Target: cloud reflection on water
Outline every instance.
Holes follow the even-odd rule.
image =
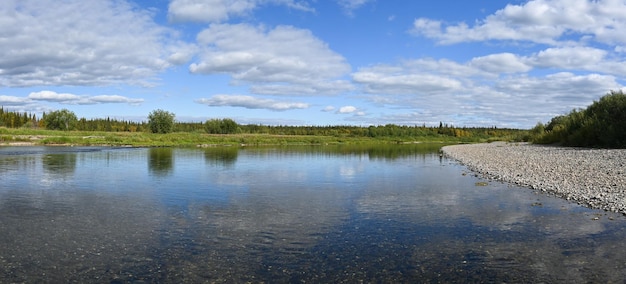
[[[331,281],[344,279],[342,273],[354,272],[354,278],[379,276],[383,279],[408,280],[383,273],[382,267],[392,274],[399,264],[406,265],[405,277],[417,273],[428,278],[430,271],[450,272],[451,277],[467,276],[459,271],[478,273],[499,280],[510,274],[547,280],[592,279],[588,270],[591,266],[604,279],[618,279],[625,258],[617,253],[626,247],[620,242],[626,234],[621,215],[603,215],[595,221],[595,212],[558,199],[536,194],[529,190],[492,182],[487,186],[476,186],[477,177],[461,175],[462,167],[451,161],[439,161],[436,154],[410,152],[403,154],[396,148],[390,156],[381,151],[336,151],[321,147],[298,151],[287,149],[245,149],[224,153],[192,149],[169,149],[166,166],[156,168],[165,175],[154,175],[153,151],[149,149],[72,153],[70,170],[52,172],[43,168],[44,155],[0,156],[0,178],[12,187],[0,189],[0,254],[5,280],[19,282],[32,274],[44,281],[43,273],[54,273],[64,280],[104,279],[173,281],[183,279],[192,282],[229,280],[250,281],[262,279]],[[47,183],[40,179],[42,173],[49,176]]]

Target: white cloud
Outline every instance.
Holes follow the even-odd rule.
[[[282,111],[294,109],[304,109],[309,108],[309,104],[305,103],[280,101],[260,98],[244,95],[215,95],[210,98],[202,98],[195,101],[198,103],[210,106],[221,106],[242,107],[250,109],[267,109],[275,111]]]
[[[344,106],[339,108],[338,113],[345,114],[349,113],[353,113],[357,111],[357,108],[353,106]]]
[[[554,106],[564,106],[568,108],[587,106],[594,99],[596,99],[612,90],[620,89],[621,87],[614,76],[597,74],[582,75],[578,75],[568,72],[561,72],[539,77],[534,77],[522,76],[499,80],[494,88],[500,92],[510,94],[517,97],[522,97],[532,102],[540,101],[548,103]],[[561,99],[568,99],[569,101]]]
[[[615,75],[621,77],[626,76],[626,62],[623,57],[616,54],[612,54],[606,50],[591,47],[579,46],[570,46],[568,47],[554,47],[545,49],[526,56],[521,56],[512,54],[504,56],[501,54],[497,54],[474,58],[470,61],[470,66],[497,73],[526,72],[536,69],[551,69],[563,71],[581,72],[586,72]]]
[[[337,0],[338,4],[343,8],[348,15],[352,15],[353,11],[359,8],[369,2],[372,2],[372,0]]]
[[[470,66],[475,67],[482,70],[487,72],[498,73],[515,73],[531,71],[532,67],[526,64],[523,59],[514,54],[510,53],[501,53],[499,54],[493,54],[485,56],[473,58],[469,64]]]
[[[88,97],[88,101],[95,103],[126,103],[132,105],[137,105],[142,103],[145,101],[142,99],[133,99],[118,95],[98,95],[96,96]]]
[[[54,102],[65,102],[78,101],[82,98],[81,97],[77,95],[66,93],[58,93],[51,91],[42,91],[38,92],[29,93],[28,98],[32,100],[40,100]]]
[[[235,16],[239,16],[248,13],[256,7],[257,1],[253,0],[172,0],[169,5],[168,10],[168,19],[173,22],[218,22],[226,20],[230,17]]]
[[[465,23],[446,25],[440,21],[423,18],[416,19],[413,26],[412,33],[435,39],[442,44],[451,44],[470,41],[501,40],[526,41],[548,44],[555,44],[568,38],[576,40],[592,35],[593,40],[606,44],[626,44],[626,3],[622,1],[608,0],[591,1],[587,0],[532,0],[519,5],[511,4],[471,26]]]
[[[607,51],[599,49],[587,47],[564,47],[562,48],[550,48],[541,51],[531,57],[530,61],[534,66],[542,68],[552,68],[575,69],[593,69],[602,62],[607,53]]]
[[[168,46],[168,50],[169,56],[167,57],[167,61],[172,64],[176,65],[180,65],[184,64],[188,62],[197,54],[198,50],[197,45],[178,41]]]
[[[365,116],[366,115],[365,111],[363,111],[356,107],[352,106],[342,106],[335,112],[338,114],[351,114],[355,117]]]
[[[56,93],[58,92],[43,90],[45,91],[34,92],[30,93],[24,101],[28,100],[29,102],[38,101],[42,101],[53,102],[62,104],[77,105],[107,104],[114,103],[126,103],[132,105],[137,105],[143,103],[144,99],[133,99],[122,96],[114,95],[81,96],[68,93]]]
[[[353,90],[354,86],[350,82],[343,80],[330,80],[326,81],[313,81],[308,84],[270,83],[259,83],[251,86],[250,91],[256,94],[270,95],[309,96],[313,96],[332,95]]]
[[[215,24],[198,34],[198,41],[203,51],[198,62],[191,64],[190,72],[200,74],[212,74],[221,73],[230,74],[237,83],[253,83],[252,90],[260,94],[283,95],[293,95],[295,90],[305,95],[318,94],[332,94],[346,90],[350,86],[347,82],[337,79],[350,71],[350,67],[343,57],[329,49],[327,44],[312,35],[310,31],[287,26],[279,26],[270,30],[243,24],[233,25]]]
[[[373,125],[382,122],[404,124],[433,124],[439,121],[448,122],[455,122],[461,125],[474,126],[495,125],[511,127],[532,127],[539,121],[545,121],[556,115],[567,113],[573,109],[585,107],[611,90],[622,89],[617,77],[606,73],[594,72],[587,74],[581,71],[583,67],[589,70],[612,63],[602,59],[602,53],[591,49],[564,48],[522,56],[505,53],[477,57],[463,64],[447,60],[420,59],[401,62],[395,65],[378,65],[361,69],[353,74],[353,80],[362,87],[363,91],[372,94],[366,98],[373,104],[386,107],[387,111],[404,109],[411,110],[406,113],[395,111],[390,114],[382,114],[377,118],[368,118]],[[538,76],[532,74],[532,67],[547,68],[551,66],[557,71]],[[562,62],[571,56],[576,56],[579,52],[584,60],[577,62],[577,58]],[[562,71],[564,67],[581,67],[574,72]],[[551,56],[557,58],[554,63],[549,63]]]
[[[196,22],[211,23],[222,22],[234,17],[244,16],[250,13],[258,7],[264,4],[269,4],[282,5],[292,9],[304,11],[315,11],[305,2],[299,2],[292,0],[172,0],[169,5],[168,10],[168,19],[172,22]]]
[[[378,94],[407,94],[426,93],[430,94],[446,92],[450,92],[462,88],[462,82],[450,76],[434,74],[430,74],[404,68],[394,70],[388,66],[378,66],[374,67],[363,68],[352,74],[353,81],[362,85],[364,92]]]
[[[425,18],[419,18],[414,21],[413,26],[410,32],[416,35],[421,35],[425,36],[429,38],[436,38],[441,37],[442,29],[442,21],[433,20]]]
[[[104,85],[121,83],[142,84],[150,84],[150,80],[157,74],[170,66],[167,42],[172,34],[166,29],[154,23],[149,12],[136,9],[124,0],[112,1],[69,0],[65,1],[43,0],[25,0],[21,1],[3,1],[0,5],[0,34],[11,35],[0,38],[2,49],[0,53],[0,86],[91,85]]]
[[[0,105],[3,106],[20,106],[30,104],[32,101],[27,98],[12,96],[0,95]]]
[[[325,107],[321,110],[324,112],[331,112],[335,110],[335,107],[334,106],[330,106],[330,105]]]
[[[404,61],[398,66],[392,66],[389,72],[409,73],[428,74],[439,74],[443,76],[460,77],[471,77],[475,76],[488,77],[493,76],[493,74],[481,70],[470,65],[456,62],[451,60],[445,59],[436,60],[428,58],[421,58],[423,59],[408,60]],[[379,69],[380,65],[376,68]]]

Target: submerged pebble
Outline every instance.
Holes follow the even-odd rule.
[[[626,163],[626,149],[599,149],[573,148],[537,145],[525,143],[512,143],[496,142],[487,144],[452,145],[443,147],[442,151],[446,156],[459,161],[473,171],[489,179],[511,183],[548,193],[580,204],[588,207],[626,214],[626,176],[623,171]]]

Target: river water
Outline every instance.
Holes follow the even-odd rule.
[[[626,218],[621,215],[589,209],[526,189],[480,179],[456,162],[439,156],[437,144],[358,146],[222,147],[199,149],[155,148],[29,147],[0,147],[0,282],[55,283],[63,282],[96,283],[196,283],[200,282],[339,283],[374,282],[378,283],[515,282],[621,282],[626,276]]]

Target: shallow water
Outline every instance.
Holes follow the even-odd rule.
[[[626,219],[621,215],[592,210],[526,189],[493,182],[481,187],[481,180],[454,161],[438,156],[439,145],[420,144],[380,146],[317,146],[297,147],[180,149],[162,148],[4,147],[0,149],[0,282],[110,282],[158,282],[162,283],[199,282],[506,282],[619,282],[626,278]]]

